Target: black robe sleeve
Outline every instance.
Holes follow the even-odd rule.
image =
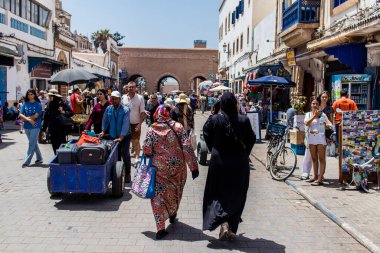
[[[214,125],[213,120],[213,116],[210,116],[206,122],[203,127],[203,135],[207,146],[210,151],[212,150],[213,146],[214,130],[213,132]]]
[[[247,154],[249,156],[255,143],[256,143],[256,136],[253,130],[252,129],[251,124],[248,118],[246,118],[244,123],[245,127],[247,130],[247,135],[245,139],[243,140],[246,148]]]

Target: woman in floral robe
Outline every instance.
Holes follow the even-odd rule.
[[[156,167],[156,174],[155,197],[151,200],[151,204],[156,223],[157,230],[156,239],[160,239],[168,234],[165,228],[165,221],[169,218],[171,223],[175,222],[187,176],[186,164],[188,165],[194,180],[199,174],[197,160],[192,147],[191,142],[181,124],[172,120],[170,116],[170,108],[166,105],[162,105],[158,107],[154,116],[155,123],[149,128],[143,146],[143,151],[147,157],[153,156],[153,166]]]

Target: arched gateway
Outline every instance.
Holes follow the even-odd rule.
[[[217,72],[218,64],[217,55],[218,57],[218,50],[214,49],[199,48],[189,49],[175,49],[153,48],[136,48],[120,47],[119,69],[127,72],[127,78],[121,81],[125,83],[131,80],[135,80],[140,77],[143,77],[145,84],[145,90],[151,93],[159,91],[166,92],[169,88],[162,89],[165,83],[175,86],[175,83],[178,82],[178,89],[189,93],[196,92],[198,84],[205,80],[209,80],[210,76],[214,77]],[[213,77],[212,82],[216,80]]]

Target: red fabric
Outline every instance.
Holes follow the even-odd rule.
[[[76,112],[76,108],[75,106],[78,95],[79,94],[74,93],[70,95],[70,101],[73,113],[75,114]]]
[[[90,130],[92,124],[97,125],[101,125],[102,123],[102,119],[105,111],[108,106],[112,104],[108,101],[104,104],[104,106],[103,107],[99,101],[94,107],[92,111],[88,121],[86,125],[85,130]]]
[[[99,138],[90,136],[83,132],[80,138],[76,144],[79,148],[83,143],[100,143],[100,142]]]

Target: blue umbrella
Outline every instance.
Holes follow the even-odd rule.
[[[249,79],[248,84],[253,85],[261,85],[265,87],[271,87],[274,85],[280,85],[288,87],[294,87],[295,85],[295,83],[287,80],[287,79],[281,77],[275,76],[265,76],[252,80],[250,80]]]
[[[270,104],[270,122],[272,122],[272,87],[275,86],[294,87],[295,85],[295,83],[287,80],[287,79],[281,77],[275,76],[265,76],[253,80],[249,80],[248,83],[250,85],[260,85],[264,87],[270,87],[271,91]]]

